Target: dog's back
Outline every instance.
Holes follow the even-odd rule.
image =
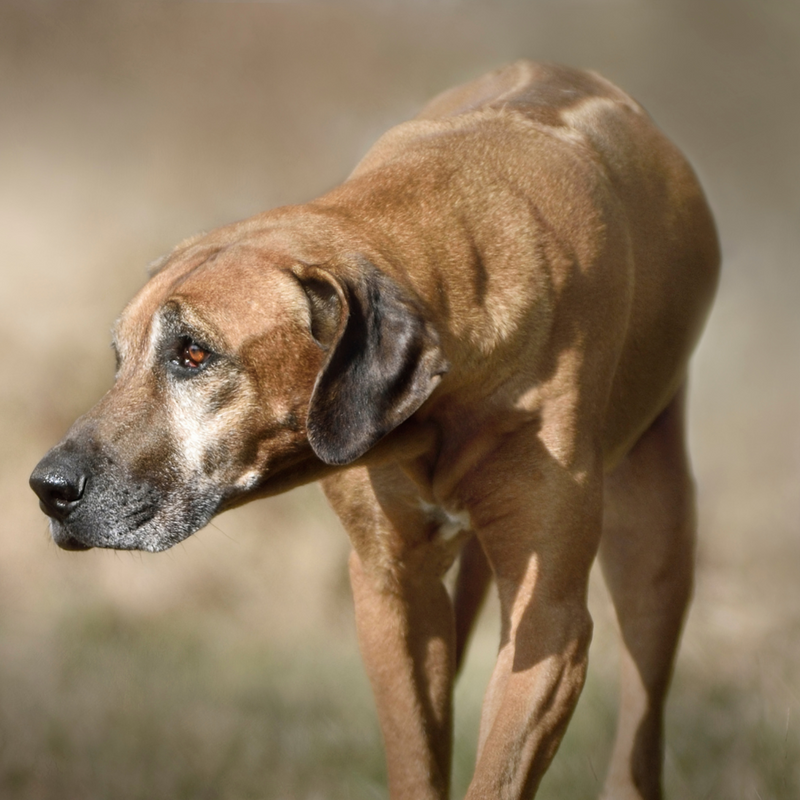
[[[560,114],[591,98],[610,100],[640,113],[642,109],[630,96],[597,74],[559,65],[520,60],[485,75],[470,83],[447,90],[431,100],[417,115],[417,119],[433,119],[458,115],[486,108],[517,110],[533,121],[556,126],[567,124]]]

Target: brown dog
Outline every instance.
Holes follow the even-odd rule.
[[[492,573],[498,583],[503,639],[483,710],[477,765],[467,798],[531,798],[559,743],[584,682],[592,624],[587,609],[587,578],[598,550],[618,615],[623,644],[621,717],[604,795],[615,800],[660,797],[663,704],[692,580],[694,527],[693,488],[684,441],[684,390],[689,359],[716,287],[719,255],[714,223],[692,169],[632,99],[597,75],[522,61],[436,98],[417,118],[386,133],[343,185],[308,205],[279,209],[183,243],[163,261],[116,325],[118,372],[114,387],[38,465],[31,478],[59,546],[162,550],[187,537],[224,509],[318,479],[352,539],[351,575],[360,642],[384,734],[392,798],[446,798],[450,773],[452,685],[467,634]],[[452,600],[441,579],[461,550],[461,571]]]

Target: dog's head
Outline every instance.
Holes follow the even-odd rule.
[[[364,258],[350,256],[313,266],[241,241],[221,245],[213,237],[185,247],[173,254],[125,309],[115,328],[114,345],[118,363],[115,384],[96,406],[74,424],[63,441],[45,456],[31,475],[31,484],[51,522],[52,537],[64,549],[104,548],[164,550],[201,528],[220,510],[315,479],[333,466],[350,464],[421,407],[447,369],[437,338],[417,300]]]

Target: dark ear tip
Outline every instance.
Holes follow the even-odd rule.
[[[330,420],[330,415],[320,418],[315,415],[310,415],[307,424],[307,430],[308,440],[314,453],[323,463],[333,466],[344,466],[352,463],[363,455],[381,438],[383,434],[371,431],[365,435],[363,428],[357,436],[343,420],[338,424],[333,424]]]
[[[345,466],[352,463],[360,457],[364,453],[358,452],[353,453],[332,447],[330,442],[326,441],[324,437],[315,437],[309,436],[309,441],[316,456],[324,463],[330,466]]]
[[[326,464],[333,466],[345,466],[351,464],[366,454],[390,433],[409,419],[433,392],[449,368],[449,364],[442,357],[437,364],[437,371],[430,375],[424,395],[405,415],[392,418],[385,414],[378,413],[353,415],[354,423],[347,424],[342,418],[347,414],[336,414],[328,403],[320,403],[309,416],[307,420],[307,434],[309,443],[316,456]]]

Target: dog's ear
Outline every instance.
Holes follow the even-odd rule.
[[[313,389],[307,419],[308,439],[316,455],[327,464],[348,464],[360,457],[384,436],[411,416],[429,396],[449,367],[440,350],[438,335],[427,322],[418,303],[395,282],[363,259],[356,259],[354,268],[333,272],[321,267],[305,267],[297,274],[308,297],[311,314],[311,333],[327,355]]]

